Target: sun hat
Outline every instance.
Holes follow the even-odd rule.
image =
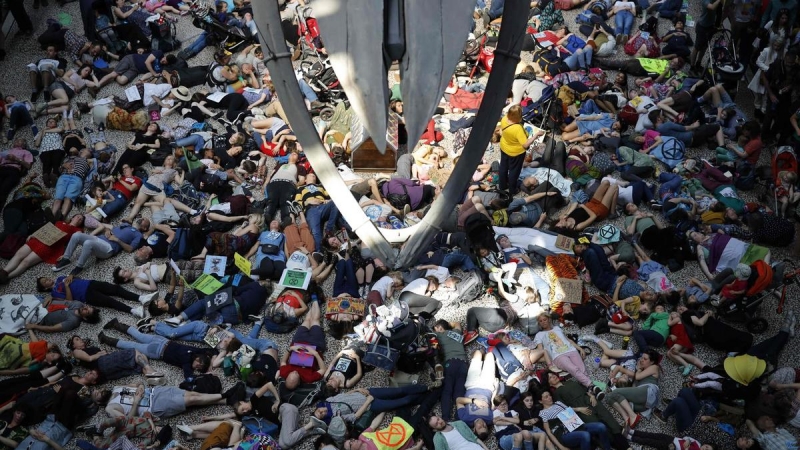
[[[172,95],[174,96],[180,100],[185,101],[189,101],[191,97],[190,93],[187,87],[183,86],[179,86],[171,90]]]
[[[766,362],[754,356],[745,354],[733,357],[729,357],[724,360],[724,369],[730,378],[738,383],[746,386],[753,381],[759,378],[764,372],[766,368]]]
[[[596,236],[596,242],[601,245],[604,245],[617,242],[620,240],[620,230],[615,226],[611,224],[605,224],[597,231]]]
[[[734,270],[734,274],[738,279],[743,280],[747,280],[750,276],[752,271],[749,265],[743,264],[738,264]]]

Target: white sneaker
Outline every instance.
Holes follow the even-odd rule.
[[[138,318],[144,318],[144,310],[142,306],[138,306],[131,309],[131,314]]]
[[[172,318],[164,320],[164,324],[165,323],[171,326],[176,327],[180,326],[183,322],[182,318],[179,316],[177,316]]]
[[[147,384],[150,386],[164,386],[168,383],[165,377],[158,377],[156,378],[147,378]]]
[[[609,349],[613,349],[614,345],[612,342],[603,339],[599,339],[598,337],[598,341],[602,341]]]
[[[180,431],[188,436],[192,436],[193,431],[191,427],[185,424],[180,424],[175,427]]]
[[[140,295],[138,299],[141,304],[145,305],[152,301],[158,294],[158,292],[155,292],[151,294]]]

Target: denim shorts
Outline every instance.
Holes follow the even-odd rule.
[[[81,192],[83,187],[83,180],[80,178],[74,175],[65,174],[60,176],[57,181],[55,194],[54,198],[58,200],[63,200],[64,198],[68,198],[73,201],[77,199]]]

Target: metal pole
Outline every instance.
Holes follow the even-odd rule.
[[[317,131],[306,108],[294,71],[282,29],[277,0],[257,0],[252,3],[255,20],[258,26],[261,43],[264,48],[265,62],[288,119],[319,179],[333,198],[342,216],[353,230],[372,251],[374,255],[380,259],[389,267],[395,267],[395,251],[363,212],[341,177],[319,138]],[[382,60],[375,63],[382,64]]]

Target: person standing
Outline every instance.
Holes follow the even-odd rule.
[[[701,13],[699,19],[696,24],[696,31],[695,44],[690,57],[690,64],[695,70],[699,70],[700,63],[712,36],[715,31],[716,25],[717,10],[722,4],[722,0],[703,0]]]
[[[529,137],[522,123],[522,108],[518,105],[513,105],[501,120],[499,129],[495,131],[495,135],[500,134],[499,143],[501,152],[499,180],[499,188],[504,191],[508,191],[512,197],[518,192],[518,180],[524,163],[526,151],[541,134],[534,134]]]

